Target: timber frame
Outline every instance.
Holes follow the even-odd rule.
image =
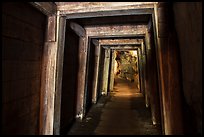
[[[163,53],[159,37],[160,31],[159,27],[160,23],[157,16],[159,11],[157,3],[151,4],[148,8],[142,7],[137,9],[109,10],[97,12],[98,11],[75,13],[71,13],[65,10],[60,10],[59,6],[51,2],[30,2],[30,4],[34,6],[44,14],[48,17],[47,29],[46,40],[44,45],[43,60],[42,70],[41,87],[40,112],[40,126],[39,133],[49,135],[56,134],[60,134],[60,123],[61,91],[62,76],[63,66],[64,48],[65,34],[66,20],[72,19],[94,17],[108,16],[131,15],[151,15],[153,24],[153,31],[157,64],[157,72],[159,84],[159,88],[161,109],[167,109],[164,106],[164,97],[166,91],[164,83],[165,81],[163,72],[164,68],[161,57]],[[80,106],[78,109],[80,113],[78,113],[79,117],[83,118],[84,96],[86,92],[86,85],[85,81],[88,74],[87,73],[88,68],[86,68],[88,60],[88,55],[89,43],[90,39],[97,38],[125,37],[140,36],[144,36],[144,34],[138,34],[114,35],[90,35],[86,33],[86,35],[78,34],[81,36],[80,41],[81,59],[80,66],[81,64],[81,69],[78,75],[82,77],[78,84],[82,86],[79,90],[81,95],[78,99],[81,101]],[[168,131],[172,125],[166,125],[164,121],[166,121],[166,116],[163,110],[162,111],[161,115],[162,121],[162,128],[163,134],[171,134],[171,131]],[[72,28],[74,29],[76,25],[72,24]]]

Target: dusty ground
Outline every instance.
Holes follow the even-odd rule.
[[[100,98],[97,104],[93,105],[86,117],[81,121],[76,122],[72,127],[68,133],[68,135],[157,135],[161,134],[160,127],[155,127],[152,125],[151,118],[150,110],[147,108],[145,108],[145,104],[143,95],[137,91],[135,85],[129,81],[120,79],[116,79],[116,83],[114,87],[114,91],[109,94],[111,96],[104,96]]]

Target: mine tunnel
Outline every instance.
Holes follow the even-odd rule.
[[[1,135],[8,135],[185,135],[189,134],[196,135],[202,135],[202,2],[17,2],[2,2],[2,88]]]

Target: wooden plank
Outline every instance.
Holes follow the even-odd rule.
[[[101,46],[100,44],[99,46],[98,40],[95,40],[98,42],[93,42],[96,44],[98,44],[98,45],[94,45],[96,46],[95,49],[95,59],[96,61],[94,69],[94,78],[93,83],[94,81],[93,86],[93,91],[92,98],[92,102],[95,103],[97,102],[97,94],[98,90],[97,89],[99,81],[98,82],[99,72],[99,65],[101,50]]]
[[[75,13],[70,14],[66,12],[68,11],[60,11],[60,15],[65,16],[66,16],[67,19],[71,19],[84,18],[99,17],[110,16],[119,16],[123,15],[121,16],[130,15],[151,15],[153,13],[153,9],[151,8],[147,9],[137,9],[123,10],[119,10],[111,11],[113,10],[107,11],[100,11],[92,12],[78,13],[77,12]]]
[[[158,44],[159,46],[159,42],[157,38],[158,32],[158,21],[157,4],[155,4],[154,7],[154,14],[152,14],[152,22],[154,41],[155,49],[156,57],[157,73],[157,77],[159,82],[158,82],[159,96],[160,104],[161,124],[162,134],[165,134],[165,131],[164,126],[165,128],[164,120],[163,105],[162,95],[163,85],[162,86],[163,82],[162,78],[161,76],[163,72],[160,68],[160,54],[159,49],[160,51]]]
[[[75,2],[77,3],[57,3],[57,6],[58,10],[62,11],[66,11],[70,13],[70,14],[73,13],[80,12],[78,13],[88,12],[101,11],[116,10],[123,9],[121,10],[134,9],[140,9],[153,8],[155,2],[82,2],[84,3],[78,2],[79,3]]]
[[[74,4],[64,4],[63,6],[61,5],[58,6],[58,10],[60,10],[60,14],[62,15],[66,15],[68,19],[73,18],[80,18],[91,17],[108,16],[127,15],[131,15],[147,14],[151,14],[152,10],[154,6],[154,3],[143,3],[143,4],[136,2],[135,4],[134,2],[128,3],[123,3],[107,2],[109,3],[104,2],[100,3],[101,2],[93,4],[95,3],[93,2],[89,3],[83,2],[84,3]]]
[[[53,14],[56,14],[57,10],[57,5],[56,7],[55,3],[51,2],[28,2],[35,7],[46,15],[49,16]]]
[[[54,111],[54,106],[55,88],[56,70],[56,59],[57,47],[57,43],[55,42],[46,42],[44,47],[43,62],[42,69],[41,88],[41,92],[40,107],[41,105],[40,112],[40,134],[51,135],[53,134],[53,129]]]
[[[155,50],[154,39],[152,37],[153,32],[149,31],[147,31],[145,43],[147,48],[146,47],[147,65],[147,78],[146,76],[147,84],[147,91],[151,91],[149,92],[150,98],[150,104],[151,108],[152,118],[153,125],[161,125],[161,118],[160,101],[160,97],[158,87],[158,78],[156,71],[157,73],[156,55]],[[153,26],[150,26],[149,30],[154,30],[151,27]],[[150,66],[152,67],[149,67]]]
[[[47,38],[46,42],[47,40],[48,42],[51,41],[49,42],[54,41],[52,42],[56,41],[56,33],[55,35],[56,31],[55,31],[57,26],[56,25],[56,21],[57,17],[54,15],[52,16],[48,16],[48,21],[47,30],[48,30],[50,31],[46,31],[49,33],[45,35],[47,35],[46,39]]]
[[[112,92],[113,92],[114,82],[114,77],[115,73],[114,75],[114,70],[116,66],[115,67],[115,63],[116,59],[115,61],[116,55],[116,54],[114,50],[111,51],[112,56],[111,61],[111,66],[110,79],[110,87],[109,91]]]
[[[13,116],[12,119],[14,119],[10,125],[9,126],[7,125],[3,125],[3,132],[6,133],[8,134],[6,135],[12,135],[29,134],[37,134],[38,128],[37,122],[38,123],[36,119],[39,119],[37,118],[39,113],[37,112],[39,111],[34,111],[30,113],[28,113],[19,117],[17,117]],[[24,104],[26,104],[25,102]],[[19,126],[20,125],[22,126]]]
[[[40,90],[40,85],[39,81],[40,77],[35,77],[37,78],[30,78],[16,81],[2,82],[2,91],[3,89],[2,95],[3,99],[2,97],[2,102],[5,103],[14,102],[12,101],[19,100],[21,98],[23,98],[27,96],[37,93],[35,92]],[[16,92],[17,91],[19,92]]]
[[[99,41],[100,45],[129,45],[138,44],[142,44],[140,43],[144,40],[143,39],[139,39],[133,38],[131,39],[100,39]]]
[[[136,49],[141,47],[141,45],[109,45],[111,46],[107,45],[106,46],[102,46],[103,48],[108,49]]]
[[[84,97],[85,87],[86,71],[87,56],[88,44],[88,36],[87,36],[84,38],[81,37],[79,41],[79,52],[80,50],[79,57],[79,63],[78,80],[77,85],[78,89],[77,90],[77,101],[76,118],[78,119],[82,119],[84,115],[84,103],[85,99]]]
[[[100,36],[95,35],[97,36],[89,36],[89,38],[96,39],[101,39],[108,38],[106,39],[111,38],[115,38],[113,39],[118,38],[144,38],[145,34],[135,34],[137,35],[131,34],[129,35],[127,34],[123,35],[106,35],[102,36],[104,35]]]
[[[44,34],[44,30],[34,27],[33,26],[22,21],[17,19],[18,20],[15,20],[11,17],[13,16],[8,16],[3,14],[2,27],[2,35],[8,37],[20,40],[27,42],[33,42],[31,43],[41,44],[44,40],[44,36],[41,34]]]
[[[148,26],[144,25],[112,25],[108,26],[91,26],[85,27],[85,29],[87,33],[87,35],[91,37],[92,36],[98,37],[105,36],[116,36],[120,35],[123,36],[128,35],[132,35],[134,36],[143,34],[143,36],[146,32],[146,27]]]
[[[29,42],[21,41],[23,40],[14,39],[7,37],[3,37],[2,40],[2,59],[5,60],[25,61],[32,61],[30,62],[36,61],[40,61],[41,59],[42,53],[43,47],[42,49],[42,44],[38,44]]]
[[[63,73],[63,69],[64,53],[64,49],[65,37],[66,23],[66,19],[64,17],[60,17],[59,24],[59,34],[58,43],[57,60],[56,77],[56,85],[55,102],[54,119],[54,135],[59,135],[60,133],[60,123],[61,101],[62,82]]]
[[[12,19],[17,20],[21,20],[21,21],[31,25],[36,28],[41,29],[45,29],[44,24],[46,21],[45,15],[40,12],[31,5],[29,3],[23,2],[15,3],[17,2],[4,2],[6,3],[2,3],[2,11],[3,15],[10,16]],[[16,12],[17,11],[19,12]]]
[[[71,22],[70,25],[71,29],[74,30],[75,33],[80,37],[85,37],[86,33],[86,32],[83,27],[82,27],[78,24],[74,22]]]
[[[103,73],[103,78],[102,82],[103,80],[102,89],[102,95],[107,95],[108,89],[108,80],[109,72],[110,58],[110,49],[106,49],[105,52],[104,66]]]
[[[14,81],[33,78],[40,76],[41,72],[40,74],[41,66],[41,62],[39,61],[3,61],[2,66],[2,80],[3,82],[10,81]]]
[[[162,98],[163,108],[162,107],[163,112],[164,122],[164,133],[168,135],[175,134],[183,134],[183,117],[182,119],[183,114],[181,100],[182,102],[181,93],[181,83],[180,68],[179,58],[178,54],[179,54],[178,44],[176,40],[175,30],[171,29],[171,30],[166,32],[162,31],[158,31],[158,30],[162,30],[167,26],[170,28],[174,28],[173,27],[171,22],[159,22],[158,19],[158,15],[162,16],[166,16],[169,17],[171,13],[170,12],[171,11],[164,9],[168,7],[167,3],[160,3],[155,9],[155,16],[157,31],[158,50],[158,54],[157,55],[159,59],[160,74]],[[161,11],[165,11],[163,10],[168,11],[168,12],[164,13]],[[171,55],[174,54],[174,56]]]

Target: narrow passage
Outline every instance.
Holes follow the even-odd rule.
[[[111,95],[106,97],[102,96],[99,100],[97,104],[93,105],[86,117],[81,121],[75,122],[73,126],[68,133],[68,135],[157,135],[161,134],[160,128],[152,125],[150,109],[146,108],[143,95],[136,90],[135,84],[127,80],[116,78],[116,83],[114,87],[114,91],[109,94]]]

